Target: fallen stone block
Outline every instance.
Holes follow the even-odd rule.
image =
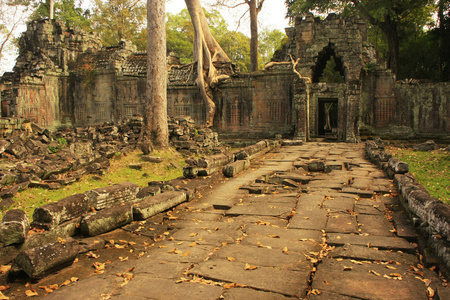
[[[78,228],[81,218],[76,218],[69,221],[62,223],[59,225],[52,227],[52,230],[46,231],[42,233],[30,235],[25,241],[19,249],[24,250],[30,249],[51,243],[57,242],[60,238],[72,237],[78,234]]]
[[[126,203],[128,204],[119,205],[112,207],[84,216],[81,221],[79,229],[81,234],[85,236],[95,236],[112,230],[127,224],[131,223],[133,220],[133,212],[131,203]]]
[[[186,166],[184,167],[183,168],[183,175],[185,178],[192,179],[196,178],[198,176],[199,168],[194,166]]]
[[[47,204],[35,209],[33,213],[33,225],[49,230],[53,226],[80,216],[88,212],[90,208],[89,200],[85,194],[77,194],[64,198],[56,202]]]
[[[44,182],[32,180],[31,182],[30,180],[29,187],[32,188],[41,188],[51,190],[56,190],[61,188],[62,186],[60,183],[56,182]]]
[[[30,224],[28,217],[24,211],[17,209],[13,209],[6,212],[0,224],[0,242],[5,246],[14,244],[23,243],[26,239]]]
[[[115,205],[132,201],[136,200],[136,195],[139,191],[139,186],[133,183],[127,182],[117,184],[110,186],[102,188],[95,189],[85,192],[85,194],[89,200],[90,206],[94,207],[97,211]]]
[[[213,168],[199,169],[198,172],[198,176],[209,176],[220,171],[222,169],[219,167],[215,167]]]
[[[138,170],[142,170],[143,166],[143,164],[139,163],[132,163],[127,166],[131,169]]]
[[[308,170],[312,172],[320,172],[325,170],[325,163],[322,161],[314,161],[316,162],[311,162],[307,163],[308,166]]]
[[[231,155],[221,154],[215,154],[217,155],[213,155],[206,157],[202,157],[198,159],[198,166],[201,168],[208,168],[219,167],[227,164],[233,161],[235,156]]]
[[[7,188],[1,192],[0,193],[0,198],[2,199],[11,198],[21,189],[21,185],[16,184]]]
[[[388,164],[389,162],[389,168],[391,168],[395,173],[400,174],[404,174],[408,172],[409,172],[409,165],[406,163],[397,158],[390,158]]]
[[[155,163],[161,163],[164,159],[160,157],[148,155],[142,155],[141,158],[144,161]]]
[[[46,275],[59,270],[71,264],[78,254],[81,248],[75,241],[60,241],[62,242],[51,243],[44,246],[35,248],[20,252],[14,261],[14,264],[25,272],[31,279],[38,279],[42,278]]]
[[[143,188],[137,193],[136,198],[138,199],[142,199],[150,196],[154,196],[160,194],[161,192],[161,187],[158,185],[150,185],[148,186]]]
[[[298,146],[303,145],[303,141],[301,140],[283,140],[282,142],[282,146]]]
[[[429,140],[425,142],[417,145],[413,146],[414,150],[419,151],[429,151],[436,150],[439,148],[437,144],[432,140]]]
[[[174,192],[167,192],[154,196],[150,196],[135,204],[133,208],[133,216],[135,220],[144,220],[150,217],[168,209],[181,203],[187,201],[187,197],[186,193],[182,192],[172,191]]]
[[[248,160],[238,160],[223,167],[223,174],[227,177],[233,177],[239,173],[247,169],[250,165],[250,161]]]

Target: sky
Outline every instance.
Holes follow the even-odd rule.
[[[265,0],[263,7],[258,16],[260,30],[267,29],[278,29],[285,33],[285,27],[289,27],[288,21],[285,17],[286,11],[285,0]],[[239,20],[248,8],[248,5],[241,5],[234,9],[230,9],[223,7],[215,7],[221,14],[229,24],[229,30],[237,30],[250,37],[249,13],[248,13],[242,18],[239,26]],[[11,71],[14,65],[17,54],[16,52],[9,51],[6,56],[2,58],[0,69],[0,76],[6,71]],[[166,6],[166,12],[176,14],[186,7],[184,0],[168,0]],[[200,0],[203,7],[208,10],[212,9],[211,5],[217,0]],[[87,8],[94,1],[86,0],[82,0],[82,6]],[[24,23],[16,33],[16,36],[27,29]],[[245,0],[229,0],[228,3],[240,3]]]

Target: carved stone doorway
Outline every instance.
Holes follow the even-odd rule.
[[[338,110],[339,112],[338,103],[338,99],[334,98],[319,98],[318,104],[318,132],[320,136],[324,136],[332,138],[337,138],[338,124]]]

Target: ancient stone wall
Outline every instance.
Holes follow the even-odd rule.
[[[351,142],[359,140],[360,132],[400,138],[408,137],[449,138],[449,84],[421,85],[396,83],[395,78],[376,61],[373,48],[367,42],[367,29],[365,24],[357,19],[348,19],[332,14],[324,20],[309,15],[296,18],[295,27],[287,29],[288,41],[284,48],[275,54],[274,60],[283,63],[273,65],[262,71],[249,74],[236,73],[222,83],[213,91],[216,110],[213,129],[223,136],[266,138],[277,134],[292,135],[305,139],[312,137],[325,137]],[[13,72],[0,77],[1,105],[1,117],[23,117],[52,130],[62,126],[87,126],[120,121],[143,113],[146,99],[146,53],[137,52],[134,45],[125,41],[114,47],[102,47],[97,36],[71,30],[58,21],[41,20],[30,22],[20,42],[20,54]],[[174,56],[168,56],[168,116],[191,116],[197,124],[205,124],[205,108],[199,91],[194,81],[196,77],[196,64],[178,65]],[[319,79],[330,57],[335,57],[336,68],[344,78],[344,83],[322,83]],[[294,61],[299,59],[296,69],[304,78],[299,77],[292,68],[291,55]],[[219,65],[217,71],[229,73],[229,65]]]

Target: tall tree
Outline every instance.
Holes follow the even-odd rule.
[[[206,126],[209,127],[213,125],[215,110],[215,105],[212,99],[212,94],[211,90],[220,80],[230,77],[226,75],[218,75],[216,67],[214,65],[215,62],[222,63],[229,63],[231,62],[228,56],[223,50],[211,33],[210,29],[207,22],[206,17],[202,8],[199,0],[184,0],[189,11],[194,28],[194,42],[193,53],[194,59],[197,63],[197,78],[196,82],[199,88],[206,107]]]
[[[232,31],[228,30],[228,25],[220,13],[216,10],[206,11],[205,9],[204,12],[212,34],[220,45],[225,50],[232,62],[236,64],[240,71],[246,72],[250,69],[249,38],[240,32]],[[190,63],[193,59],[193,51],[194,29],[188,10],[184,9],[179,14],[168,14],[166,27],[167,31],[167,50],[175,52],[180,58],[182,63]]]
[[[422,9],[433,2],[429,0],[345,0],[338,1],[333,0],[285,0],[288,10],[287,16],[292,18],[299,13],[305,13],[311,11],[315,11],[323,13],[332,11],[358,15],[366,19],[371,25],[376,26],[381,30],[386,38],[388,46],[387,63],[387,67],[397,74],[398,72],[399,48],[399,28],[404,20],[409,18]]]
[[[287,37],[284,33],[277,29],[270,30],[266,29],[260,32],[258,38],[259,39],[258,46],[258,51],[260,59],[260,67],[264,67],[264,64],[270,61],[274,53],[277,49],[281,48],[282,44],[287,42]]]
[[[167,76],[166,53],[165,5],[165,1],[155,0],[147,0],[148,47],[147,54],[147,75],[146,94],[147,100],[144,117],[144,125],[142,129],[141,144],[141,149],[144,154],[148,154],[154,149],[162,149],[168,147],[167,99]]]
[[[109,46],[117,45],[122,39],[127,39],[138,45],[142,36],[140,34],[145,27],[146,11],[146,6],[144,0],[95,0],[92,16],[92,27],[95,32],[99,33],[104,45]]]
[[[39,2],[35,3],[35,8],[34,12],[30,15],[29,19],[32,20],[38,19],[49,18],[51,10],[51,2],[54,2],[54,12],[53,17],[60,20],[64,22],[66,26],[73,28],[80,29],[87,31],[91,31],[90,11],[87,8],[86,10],[80,7],[75,4],[75,0],[47,0],[43,2]]]
[[[438,6],[439,29],[438,27],[439,35],[439,42],[440,70],[440,79],[443,81],[450,81],[450,0],[440,0]]]
[[[26,15],[29,7],[29,1],[21,0],[7,0],[0,3],[0,73],[4,72],[3,65],[4,65],[2,61],[4,57],[5,52],[15,47],[14,42],[14,37],[17,32],[19,25],[24,23],[26,19]]]
[[[265,0],[240,0],[236,1],[224,0],[217,0],[215,5],[225,6],[231,8],[235,8],[245,4],[249,6],[248,10],[246,11],[244,15],[249,11],[250,17],[250,51],[251,71],[253,72],[258,71],[258,15],[262,9]]]

